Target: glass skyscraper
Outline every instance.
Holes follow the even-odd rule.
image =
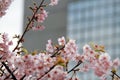
[[[67,32],[67,36],[70,38],[76,39],[79,49],[80,47],[80,52],[81,50],[83,45],[87,43],[92,42],[99,44],[103,44],[105,46],[106,52],[108,52],[112,57],[112,59],[119,57],[120,59],[120,0],[78,0],[76,1],[74,3],[74,1],[69,4],[68,7],[68,21]],[[91,72],[86,75],[82,75],[81,78],[81,80],[97,80],[95,76],[94,76]],[[91,76],[92,77],[87,77],[87,76]],[[120,75],[120,70],[119,73]]]

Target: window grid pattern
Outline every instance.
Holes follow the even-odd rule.
[[[67,33],[68,37],[72,38],[77,40],[78,47],[81,48],[80,50],[81,52],[82,47],[83,45],[92,41],[92,42],[100,44],[104,44],[104,45],[106,48],[107,52],[111,55],[114,60],[115,57],[119,57],[120,59],[120,4],[120,0],[84,0],[82,1],[78,0],[78,2],[73,2],[68,5],[68,22]],[[88,77],[87,79],[85,75],[82,80],[88,80]],[[94,78],[93,76],[91,80],[98,80]],[[120,74],[120,71],[119,72]],[[90,75],[91,77],[91,74]]]

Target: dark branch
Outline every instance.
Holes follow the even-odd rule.
[[[116,73],[116,72],[111,71],[113,74],[114,75],[118,77],[120,80],[120,76],[117,74]]]
[[[46,73],[45,71],[45,75],[44,73],[40,78],[36,79],[39,80],[41,79],[53,69],[55,69],[53,68],[57,65],[53,65]]]
[[[7,77],[6,75],[6,78],[4,80],[8,79],[11,75],[10,73]],[[16,67],[15,71],[14,69],[12,73],[14,73],[17,69]]]
[[[26,76],[25,74],[20,80],[23,80]]]
[[[17,80],[14,74],[13,73],[5,63],[6,62],[2,62],[3,66],[5,67],[12,77],[13,80]]]
[[[60,47],[62,48],[57,48],[56,52],[50,57],[55,57],[58,53],[59,51],[64,49],[65,46]]]
[[[39,6],[34,13],[31,19],[27,25],[23,33],[16,46],[13,50],[12,52],[14,52],[16,50],[23,39],[24,36],[28,30],[29,27],[32,22],[33,21],[36,14],[38,12],[42,5],[45,0],[42,0]]]
[[[74,71],[75,68],[79,66],[82,62],[80,59],[77,64],[70,70],[67,72],[68,74],[73,71]]]

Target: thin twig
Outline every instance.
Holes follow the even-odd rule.
[[[71,72],[74,71],[75,68],[79,66],[82,62],[80,59],[77,64],[70,70],[66,73],[69,73]]]
[[[27,31],[30,25],[34,19],[35,16],[38,11],[41,7],[43,3],[45,0],[42,0],[39,6],[34,13],[31,19],[27,25],[23,33],[16,46],[13,50],[12,52],[14,52],[16,50],[23,39],[23,38]]]
[[[110,76],[112,76],[112,80],[114,80],[114,73]]]
[[[6,62],[2,62],[2,63],[7,70],[10,74],[11,75],[13,80],[17,80],[14,74],[13,73],[5,63]]]
[[[1,68],[3,68],[3,64],[0,68],[1,73],[0,74],[3,75],[4,74],[4,70]]]
[[[25,74],[20,80],[23,80],[26,76]]]
[[[116,72],[111,71],[112,73],[120,79],[120,77],[117,73],[116,75]]]
[[[57,65],[54,65],[46,72],[39,78],[36,80],[40,80],[41,79],[53,69],[55,69],[53,68]]]
[[[6,78],[4,80],[8,79],[11,75],[10,73],[7,77],[6,75]],[[13,73],[19,68],[16,68],[16,69],[11,72]]]
[[[57,51],[50,57],[55,57],[58,53],[59,51],[64,49],[65,46],[60,47],[62,48],[57,48]]]

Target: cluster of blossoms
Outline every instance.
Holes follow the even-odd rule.
[[[6,61],[11,55],[11,53],[9,49],[9,48],[13,43],[13,42],[9,40],[8,35],[9,34],[4,33],[2,34],[0,34],[0,35],[2,39],[2,41],[0,41],[0,58],[2,58],[2,61]]]
[[[22,54],[18,54],[9,50],[9,46],[12,45],[12,41],[9,41],[9,40],[6,34],[1,34],[3,40],[2,41],[0,44],[0,53],[1,57],[0,61],[3,62],[3,61],[7,63],[6,65],[10,67],[9,68],[13,73],[17,80],[19,80],[24,77],[24,80],[81,80],[76,77],[69,78],[68,76],[70,72],[75,71],[82,72],[86,72],[90,70],[91,68],[94,72],[95,74],[96,75],[102,79],[100,80],[106,80],[108,75],[112,74],[111,73],[111,71],[117,71],[117,70],[120,65],[120,61],[117,57],[116,59],[112,61],[109,56],[107,52],[106,54],[103,49],[100,49],[98,45],[94,45],[93,47],[88,46],[90,45],[85,45],[83,48],[83,54],[79,54],[77,51],[77,46],[74,40],[69,39],[71,40],[66,41],[64,37],[58,38],[58,45],[53,45],[51,40],[48,40],[48,42],[46,45],[46,50],[43,52],[34,53],[29,54],[29,53]],[[6,79],[10,79],[12,77],[7,77],[11,74],[3,67],[2,66],[1,71],[4,71],[4,73],[1,72],[1,75],[0,80]],[[71,61],[72,61],[76,62],[78,66],[77,66],[69,70],[67,66],[70,66],[67,64]],[[84,65],[79,66],[79,65],[83,63]],[[1,66],[3,65],[1,64],[0,64]]]
[[[45,10],[43,5],[37,7],[35,3],[34,6],[35,7],[30,7],[30,8],[33,12],[34,17],[33,15],[33,21],[32,21],[30,26],[28,27],[31,29],[36,31],[39,30],[44,30],[46,28],[44,26],[39,24],[39,23],[43,23],[48,16],[48,12]],[[51,6],[57,5],[58,4],[58,0],[50,0],[52,1],[48,4]],[[37,13],[36,11],[40,8],[40,12]],[[37,25],[35,25],[35,22],[37,22]]]
[[[4,16],[6,12],[6,11],[10,5],[12,1],[13,0],[0,0],[0,17]],[[58,4],[58,0],[51,0],[50,4],[49,5],[53,6]],[[43,17],[39,19],[43,19],[41,21],[45,19],[44,17],[47,17],[47,15],[41,15],[37,15]],[[45,11],[45,13],[45,14],[47,13]],[[43,14],[44,14],[44,13],[43,13]]]
[[[81,55],[78,51],[78,48],[76,43],[75,40],[71,39],[67,40],[66,41],[64,37],[58,38],[58,44],[54,45],[53,44],[52,40],[48,40],[47,44],[46,45],[46,50],[42,51],[43,52],[37,51],[29,52],[22,46],[18,44],[22,43],[24,41],[23,36],[24,38],[25,33],[31,29],[36,30],[43,30],[44,28],[44,26],[37,23],[43,23],[44,21],[47,18],[48,14],[48,13],[45,9],[44,11],[44,6],[43,4],[44,0],[41,0],[41,2],[40,6],[37,6],[35,3],[33,9],[31,6],[30,8],[33,12],[33,16],[30,18],[28,18],[29,23],[28,23],[22,36],[21,37],[16,35],[14,38],[18,38],[19,39],[17,44],[13,51],[10,50],[10,46],[14,43],[13,42],[12,40],[9,40],[8,36],[6,33],[0,34],[1,41],[0,42],[0,80],[80,80],[75,74],[78,72],[88,72],[89,70],[93,70],[95,75],[99,77],[102,80],[107,80],[107,76],[110,75],[112,76],[112,80],[120,80],[120,76],[117,75],[117,69],[118,69],[120,65],[120,61],[119,58],[112,60],[109,54],[105,52],[104,47],[100,45],[101,46],[93,44],[91,45],[87,45],[87,44],[83,46],[83,52]],[[53,6],[57,4],[58,2],[58,0],[50,0],[52,1],[48,4],[52,6]],[[70,63],[71,61],[77,63],[73,67],[69,69]],[[3,2],[6,1],[12,1],[10,0],[3,0]],[[70,76],[69,75],[70,73],[74,75]],[[37,11],[40,10],[40,12]],[[36,22],[37,24],[34,23]]]
[[[58,0],[51,0],[51,2],[52,3],[48,4],[53,6],[58,4]]]
[[[13,0],[0,0],[0,17],[4,16],[6,13],[6,11],[10,5],[12,1]]]
[[[105,78],[109,75],[111,75],[111,72],[116,72],[120,65],[120,61],[119,58],[116,58],[116,59],[112,61],[110,55],[104,51],[104,47],[103,46],[93,45],[92,48],[88,45],[85,45],[83,48],[83,55],[84,57],[83,62],[85,62],[85,64],[81,70],[84,71],[89,71],[89,69],[95,70],[94,71],[95,75],[96,75],[102,79],[102,80],[106,80],[108,78]]]

